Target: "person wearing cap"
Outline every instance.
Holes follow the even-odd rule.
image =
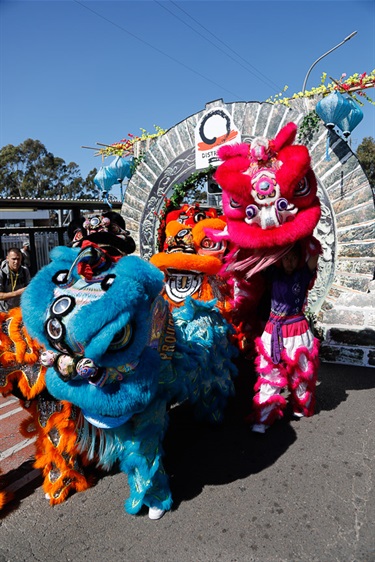
[[[22,256],[22,265],[28,267],[26,268],[30,268],[31,264],[31,260],[29,248],[29,242],[27,241],[23,241],[23,244],[21,250],[20,249]]]
[[[5,312],[12,308],[20,306],[20,301],[21,295],[30,281],[30,274],[28,268],[22,265],[21,264],[22,256],[21,251],[17,248],[10,248],[7,253],[6,259],[1,263],[0,270],[0,311]]]

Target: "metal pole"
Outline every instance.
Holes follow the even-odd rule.
[[[329,54],[335,50],[349,40],[358,33],[356,32],[358,31],[354,31],[342,41],[334,47],[332,48],[321,56],[312,64],[307,73],[303,83],[302,92],[304,93],[306,88],[306,84],[309,76],[312,70],[317,63]]]

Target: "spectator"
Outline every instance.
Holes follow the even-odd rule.
[[[6,259],[1,263],[0,270],[0,311],[5,312],[20,305],[20,297],[30,280],[30,274],[28,268],[25,266],[21,265],[22,255],[21,251],[17,248],[10,248],[7,253]]]
[[[24,241],[21,250],[20,249],[22,256],[22,265],[26,266],[29,270],[30,269],[31,263],[31,258],[30,254],[29,243],[28,241]]]

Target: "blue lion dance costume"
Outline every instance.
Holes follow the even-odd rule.
[[[22,298],[22,315],[27,331],[46,347],[40,360],[47,368],[46,385],[49,392],[55,399],[73,404],[79,411],[75,429],[77,434],[76,449],[77,455],[83,454],[103,468],[108,469],[118,462],[121,470],[128,475],[130,496],[125,503],[126,512],[137,514],[144,505],[148,506],[150,519],[157,519],[173,505],[168,480],[163,467],[163,440],[167,428],[169,405],[189,400],[199,418],[214,422],[221,422],[228,397],[234,394],[233,377],[237,374],[233,360],[237,352],[230,342],[231,328],[218,311],[214,301],[204,302],[188,299],[184,307],[172,312],[161,294],[164,285],[163,273],[154,266],[138,257],[113,253],[113,235],[97,234],[89,236],[81,247],[57,247],[51,253],[51,262],[34,277]]]

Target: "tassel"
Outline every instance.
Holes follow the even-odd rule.
[[[326,156],[325,160],[327,161],[331,161],[331,159],[329,155],[329,144],[330,146],[329,139],[329,131],[327,131],[326,144]]]

